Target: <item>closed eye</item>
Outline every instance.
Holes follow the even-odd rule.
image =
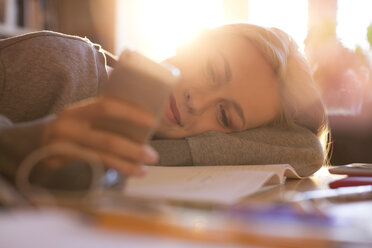
[[[245,127],[246,121],[243,113],[240,104],[239,104],[233,100],[224,99],[220,99],[218,102],[216,109],[216,114],[218,122],[222,127],[230,130],[237,131],[241,131]]]
[[[221,104],[219,104],[218,107],[218,121],[223,128],[229,128],[229,120],[225,107]]]

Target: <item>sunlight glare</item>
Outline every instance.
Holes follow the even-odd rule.
[[[304,47],[304,41],[306,37],[307,33],[308,19],[308,0],[279,0],[250,0],[249,5],[249,22],[253,24],[260,25],[268,27],[276,27],[281,29],[287,33],[292,36],[299,46],[302,51]]]
[[[201,29],[214,27],[222,24],[223,20],[223,7],[222,0],[190,0],[186,1],[178,0],[160,0],[156,1],[142,0],[134,1],[136,13],[133,15],[135,19],[133,23],[135,24],[137,30],[136,35],[140,36],[141,42],[140,47],[136,46],[137,49],[148,56],[158,61],[170,56],[174,55],[177,46],[189,39],[200,31]]]
[[[369,49],[369,45],[367,39],[367,28],[372,22],[372,17],[371,13],[372,7],[372,1],[358,0],[351,1],[347,0],[338,0],[338,11],[337,20],[338,24],[337,29],[337,34],[338,36],[346,47],[353,49],[358,45],[365,49]]]

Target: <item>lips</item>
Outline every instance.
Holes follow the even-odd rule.
[[[180,114],[178,109],[177,106],[176,100],[174,96],[172,94],[169,99],[169,104],[167,109],[166,110],[166,115],[169,120],[174,123],[180,126],[182,126]]]

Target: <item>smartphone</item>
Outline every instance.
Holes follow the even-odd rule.
[[[372,176],[372,164],[362,163],[354,163],[350,164],[338,166],[335,166],[329,169],[329,172],[333,174],[340,174],[352,176]]]
[[[109,119],[101,119],[94,123],[94,127],[108,131],[117,133],[139,143],[145,143],[151,138],[155,130],[160,117],[171,94],[180,77],[180,71],[175,67],[171,65],[162,63],[158,63],[135,51],[127,49],[122,52],[116,65],[102,91],[102,94],[136,106],[153,114],[156,118],[155,124],[151,128],[138,125],[128,121]]]

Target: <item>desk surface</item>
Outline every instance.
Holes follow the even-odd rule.
[[[283,184],[263,192],[259,192],[243,200],[242,202],[247,203],[257,202],[258,203],[271,203],[277,201],[284,200],[284,194],[289,191],[305,192],[306,191],[324,189],[329,189],[328,184],[332,181],[345,177],[346,176],[340,175],[329,174],[327,167],[323,167],[312,176],[301,180],[293,179],[289,179]]]
[[[321,206],[323,211],[329,216],[343,221],[347,221],[353,224],[357,228],[352,228],[353,233],[348,233],[336,234],[336,240],[338,235],[343,235],[343,238],[348,238],[352,239],[360,235],[360,239],[365,239],[369,240],[367,246],[361,245],[361,247],[372,247],[372,200],[367,201],[349,202],[327,203]],[[287,180],[285,184],[266,191],[260,192],[245,199],[241,202],[245,204],[256,203],[272,203],[284,200],[284,195],[289,191],[304,192],[314,190],[329,189],[328,184],[332,181],[346,177],[343,175],[338,175],[330,174],[327,168],[323,167],[311,177],[300,180]],[[355,247],[351,245],[347,247]]]
[[[71,214],[54,210],[48,211],[21,210],[23,211],[8,212],[0,211],[0,247],[58,247],[66,247],[70,246],[85,247],[151,247],[247,247],[245,242],[244,246],[238,243],[227,240],[223,242],[213,243],[197,240],[188,240],[184,238],[169,237],[162,235],[153,235],[129,232],[121,230],[110,231],[106,229],[94,228],[91,226],[82,225],[80,216],[76,218],[76,213]],[[328,188],[328,183],[343,176],[329,174],[325,167],[311,177],[300,180],[289,180],[283,185],[256,194],[242,200],[242,204],[258,203],[263,204],[270,204],[284,198],[284,194],[289,191],[296,191],[301,192],[311,190]],[[333,204],[326,207],[327,214],[337,217],[342,216],[342,220],[346,220],[351,221],[353,225],[357,225],[352,238],[358,239],[354,234],[360,235],[361,239],[367,237],[368,245],[372,245],[372,201],[364,201],[364,202]],[[191,223],[194,227],[194,231],[201,231],[200,227],[203,223],[203,217],[201,214],[201,218],[195,218],[195,223]],[[345,232],[330,232],[330,235],[340,235],[344,235]],[[298,242],[296,243],[288,243],[290,247],[298,247]],[[301,242],[303,247],[312,247],[315,243],[306,245]],[[347,247],[369,247],[367,246],[358,246],[354,244]],[[256,240],[252,243],[256,245],[261,242]],[[281,247],[286,247],[287,243],[281,243]],[[33,240],[32,245],[28,240]],[[323,247],[328,247],[327,242]],[[301,225],[300,229],[305,228]],[[304,238],[305,241],[310,239]]]

